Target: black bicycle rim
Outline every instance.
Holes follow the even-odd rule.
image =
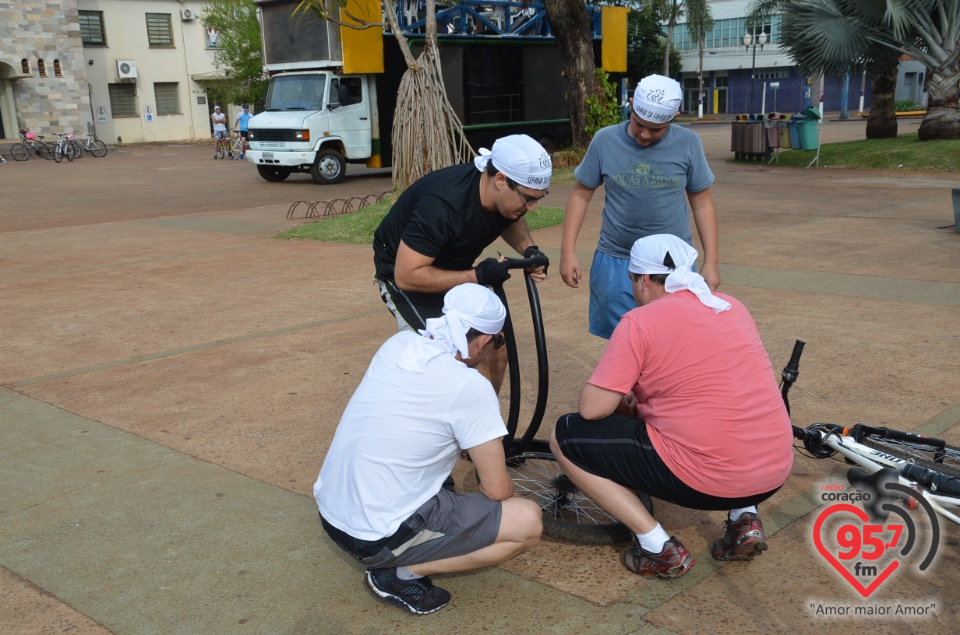
[[[507,468],[514,483],[515,495],[535,501],[543,512],[544,533],[550,537],[577,543],[594,545],[615,544],[629,541],[632,535],[628,528],[605,512],[577,488],[561,471],[551,452],[529,450],[510,456],[507,461]]]

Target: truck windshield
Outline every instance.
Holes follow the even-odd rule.
[[[323,109],[323,96],[326,83],[326,74],[295,75],[277,75],[272,78],[269,87],[266,98],[266,107],[267,111],[319,110]]]

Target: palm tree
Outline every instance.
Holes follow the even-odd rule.
[[[713,19],[706,0],[689,0],[687,9],[688,27],[692,40],[697,43],[698,51],[698,114],[702,117],[702,107],[704,99],[703,90],[703,64],[704,46],[707,34],[713,30]]]
[[[666,42],[663,71],[663,75],[669,77],[670,65],[670,55],[673,31],[680,17],[682,17],[684,12],[683,4],[685,0],[660,0],[663,12],[666,18],[667,24]]]
[[[904,54],[926,65],[925,87],[928,94],[928,111],[919,129],[919,140],[960,139],[960,81],[960,0],[759,0],[753,7],[753,15],[769,15],[778,11],[782,17],[782,41],[795,63],[804,70],[815,72],[842,72],[850,64],[865,67],[873,82],[874,98],[868,123],[868,138],[896,135],[896,124],[893,97],[898,61]]]

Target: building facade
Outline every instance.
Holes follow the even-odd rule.
[[[0,2],[0,39],[3,43],[0,64],[0,137],[15,138],[19,128],[28,128],[42,134],[94,131],[106,143],[120,143],[210,138],[212,126],[210,116],[222,77],[213,64],[218,34],[203,27],[199,18],[205,3],[189,0],[27,0],[18,2]],[[222,104],[224,110],[232,119],[237,108]]]
[[[57,2],[38,0],[24,0],[16,2],[0,2],[0,85],[0,138],[17,139],[19,129],[25,128],[44,134],[74,131],[86,131],[86,124],[92,120],[86,62],[80,36],[75,0],[64,0]]]
[[[703,113],[709,115],[775,112],[786,113],[798,112],[811,105],[819,106],[823,111],[856,113],[860,109],[870,109],[871,79],[860,73],[845,78],[839,75],[816,77],[799,73],[780,44],[780,15],[772,16],[762,25],[749,28],[746,19],[754,0],[712,0],[708,3],[715,25],[706,38],[702,58],[703,92],[704,96]],[[682,22],[673,31],[672,44],[682,55],[682,69],[673,75],[681,81],[684,91],[683,111],[693,113],[698,112],[700,55],[697,44],[691,37],[686,24]],[[896,95],[897,99],[909,99],[922,106],[927,102],[924,87],[924,67],[915,61],[903,61],[901,65]],[[750,44],[746,46],[744,36],[749,33]]]

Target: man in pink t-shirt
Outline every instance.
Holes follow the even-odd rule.
[[[651,516],[637,494],[645,494],[691,509],[729,510],[724,536],[713,542],[712,555],[717,560],[748,560],[768,549],[756,505],[772,496],[786,481],[792,466],[792,428],[756,325],[746,308],[732,296],[712,293],[703,278],[691,270],[698,252],[674,235],[660,234],[638,239],[631,251],[629,269],[637,308],[623,315],[596,369],[580,395],[579,412],[561,416],[551,437],[551,447],[564,472],[584,493],[634,531],[637,540],[623,552],[622,562],[628,569],[644,577],[680,577],[694,564],[693,556]]]

